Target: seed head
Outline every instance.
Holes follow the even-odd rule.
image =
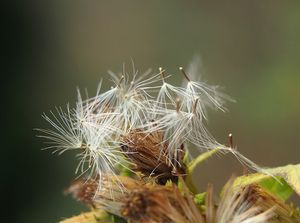
[[[167,143],[163,141],[163,133],[157,131],[149,133],[146,133],[138,129],[130,131],[126,136],[123,136],[122,141],[121,148],[126,155],[135,165],[135,171],[138,171],[142,173],[146,176],[153,177],[155,178],[157,183],[161,184],[165,184],[168,179],[176,183],[178,179],[178,175],[184,175],[185,173],[183,161],[184,151],[182,150],[177,150],[181,152],[181,153],[177,155],[177,160],[173,159],[170,160],[167,155],[168,151],[167,152],[168,147]]]
[[[143,222],[147,223],[154,222],[181,223],[204,223],[204,219],[193,200],[190,196],[186,194],[182,194],[176,186],[170,187],[160,186],[152,187],[146,185],[146,186],[133,190],[126,199],[122,207],[121,213],[125,218],[134,223]]]
[[[284,203],[273,195],[269,193],[259,186],[255,184],[236,188],[232,186],[233,179],[231,179],[227,185],[228,185],[219,204],[217,208],[213,207],[212,196],[212,186],[208,187],[206,200],[207,219],[211,219],[207,223],[214,222],[231,222],[247,223],[249,222],[254,223],[277,222],[275,223],[291,222],[300,222],[300,215],[294,214],[292,208]]]

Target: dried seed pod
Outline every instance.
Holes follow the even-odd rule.
[[[146,133],[138,129],[130,131],[127,135],[123,136],[122,141],[121,148],[126,155],[135,165],[135,170],[140,172],[146,176],[150,176],[155,177],[158,184],[165,184],[169,179],[173,182],[178,182],[178,175],[185,175],[185,170],[183,160],[184,154],[183,145],[180,145],[181,149],[178,150],[177,160],[174,159],[170,160],[167,155],[167,143],[163,139],[163,134],[157,131],[149,133]]]
[[[104,210],[110,213],[117,215],[121,217],[120,209],[123,204],[124,197],[128,196],[128,192],[129,193],[137,188],[139,188],[143,185],[143,181],[136,180],[129,177],[123,176],[104,176],[101,182],[101,187],[99,187],[99,182],[96,178],[96,180],[79,179],[81,180],[74,181],[66,191],[67,193],[71,193],[75,199],[85,204],[94,208]]]
[[[97,190],[97,183],[100,181],[90,180],[79,180],[73,183],[68,190],[78,200],[93,207],[98,210],[103,210],[105,211],[126,219],[133,223],[141,222],[146,223],[162,222],[171,223],[204,223],[204,219],[194,201],[192,196],[188,194],[188,190],[186,189],[184,194],[180,192],[177,186],[173,185],[173,187],[162,186],[155,184],[145,184],[141,181],[126,177],[119,177],[118,179],[123,185],[122,189],[118,185],[120,184],[111,184],[116,180],[106,176],[107,180],[104,180],[100,190]]]
[[[280,222],[289,223],[300,222],[300,213],[295,212],[295,210],[289,205],[285,203],[281,200],[258,185],[254,184],[256,185],[250,185],[249,188],[249,194],[248,196],[251,200],[251,202],[258,204],[261,208],[263,210],[273,209],[273,217],[271,218],[271,222],[275,222],[282,223]]]
[[[213,207],[212,196],[212,187],[209,187],[207,192],[206,211],[206,215],[207,223],[239,222],[240,223],[248,222],[255,223],[263,223],[267,222],[278,223],[287,223],[300,222],[300,218],[299,214],[296,214],[291,207],[271,194],[266,191],[261,187],[255,184],[241,187],[237,188],[232,186],[233,180],[232,180],[226,185],[228,185],[220,202],[217,208]]]
[[[157,185],[153,187],[149,186],[142,187],[132,191],[126,199],[125,197],[124,204],[122,207],[121,214],[132,223],[139,223],[137,222],[148,223],[160,222],[169,223],[200,223],[204,222],[204,220],[192,198],[188,195],[183,195],[176,186],[171,187],[159,186]]]
[[[68,193],[72,194],[75,199],[89,206],[95,207],[93,201],[93,199],[97,190],[98,185],[98,181],[93,179],[94,180],[84,180],[80,179],[82,180],[77,180],[73,182],[65,192],[65,193],[70,194]]]

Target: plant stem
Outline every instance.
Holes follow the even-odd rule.
[[[193,176],[192,178],[193,173],[195,170],[197,166],[210,157],[219,151],[219,149],[217,148],[215,149],[213,149],[201,154],[190,162],[187,167],[187,175],[185,179],[185,181],[190,190],[194,193],[197,193],[197,189],[193,181]]]

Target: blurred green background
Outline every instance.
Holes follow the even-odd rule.
[[[205,70],[203,77],[209,83],[225,86],[227,93],[238,101],[227,105],[230,112],[223,114],[212,112],[210,115],[209,128],[219,141],[226,143],[228,133],[233,132],[234,142],[242,153],[260,165],[269,166],[276,166],[300,162],[300,99],[300,1],[258,1],[181,1],[175,0],[153,1],[60,1],[28,1],[12,1],[1,7],[4,15],[2,50],[4,66],[2,68],[2,125],[2,174],[1,181],[2,203],[6,208],[2,219],[7,217],[7,222],[54,222],[82,211],[85,208],[68,197],[63,197],[63,190],[74,177],[74,169],[77,164],[73,154],[67,153],[59,157],[51,155],[50,151],[41,151],[44,142],[36,138],[33,128],[47,126],[41,117],[42,113],[69,102],[73,104],[76,98],[76,87],[88,88],[91,93],[95,92],[99,79],[108,77],[106,70],[121,71],[123,61],[130,65],[130,57],[134,60],[136,66],[141,70],[151,67],[155,70],[160,66],[165,67],[169,73],[174,74],[172,82],[180,84],[178,66],[186,66],[195,53],[201,56]],[[232,173],[240,174],[243,168],[232,156],[213,158],[198,170],[199,188],[204,189],[208,181],[214,183],[218,189]],[[299,204],[299,198],[293,198]]]

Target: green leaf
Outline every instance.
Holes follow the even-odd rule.
[[[167,187],[171,187],[173,184],[172,180],[169,179],[169,181],[168,179],[165,185]]]
[[[129,166],[123,166],[119,165],[118,168],[120,172],[119,171],[119,175],[123,176],[127,176],[129,177],[134,175],[133,171],[131,170]]]
[[[126,220],[115,215],[111,215],[111,222],[114,223],[126,223],[127,221]]]
[[[263,169],[263,173],[257,173],[239,177],[235,179],[233,186],[244,186],[257,183],[265,188],[278,197],[285,200],[291,195],[292,188],[300,197],[300,164],[296,165],[289,165],[281,167]]]
[[[198,206],[206,204],[205,203],[206,192],[204,192],[202,193],[197,194],[194,196],[194,200],[195,202]]]
[[[273,194],[282,200],[286,200],[293,194],[293,190],[289,185],[283,178],[279,177],[277,177],[277,179],[272,178],[268,178],[264,180],[263,180],[258,184],[261,186],[269,192]]]
[[[189,153],[189,152],[187,149],[184,154],[183,161],[182,160],[183,164],[185,164],[186,165],[188,161]]]

